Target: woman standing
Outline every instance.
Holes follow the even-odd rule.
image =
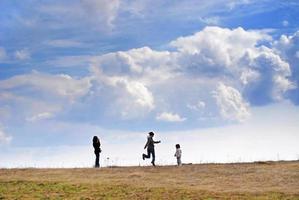
[[[99,159],[101,151],[100,144],[101,146],[99,138],[96,136],[93,137],[93,142],[94,152],[96,156],[95,163],[95,168],[99,168],[100,164],[99,163]]]

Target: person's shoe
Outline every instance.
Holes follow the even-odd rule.
[[[156,166],[154,162],[151,162],[154,167]]]
[[[142,159],[145,160],[144,154],[142,154]]]

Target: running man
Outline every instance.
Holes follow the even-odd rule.
[[[155,141],[153,140],[154,134],[153,132],[149,132],[149,135],[147,139],[147,143],[145,144],[144,149],[148,148],[147,149],[147,156],[146,154],[142,154],[142,157],[144,161],[146,157],[147,158],[150,158],[151,153],[152,155],[152,162],[151,162],[154,167],[155,165],[155,153],[154,144],[162,142],[160,141]]]

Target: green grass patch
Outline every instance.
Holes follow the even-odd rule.
[[[2,181],[0,184],[0,199],[109,199],[180,199],[184,200],[195,199],[203,199],[207,200],[222,199],[246,199],[264,200],[299,199],[299,197],[295,195],[287,195],[283,193],[272,192],[256,194],[252,193],[215,193],[210,191],[206,191],[177,188],[153,187],[145,188],[147,187],[139,187],[123,184],[102,185],[98,184],[75,184],[64,182],[47,182],[25,181]]]
[[[81,185],[70,184],[57,182],[42,182],[22,181],[10,181],[6,182],[0,182],[0,199],[56,199],[63,199],[73,197],[83,192],[88,190],[88,188]]]

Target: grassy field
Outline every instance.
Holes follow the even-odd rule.
[[[0,199],[270,199],[299,199],[299,161],[292,162],[266,162],[242,164],[211,164],[187,165],[180,167],[171,166],[155,167],[118,167],[112,168],[90,169],[85,168],[71,169],[0,169]]]

